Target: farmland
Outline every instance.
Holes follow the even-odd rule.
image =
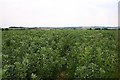
[[[91,78],[117,78],[118,76],[118,61],[117,38],[117,34],[115,30],[10,30],[8,31],[2,31],[2,35],[3,39],[2,42],[2,66],[2,74],[3,80],[6,79],[34,79],[34,80],[47,79],[63,80],[70,79]]]

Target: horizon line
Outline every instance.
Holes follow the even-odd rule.
[[[26,28],[41,28],[39,27],[46,28],[58,28],[71,27],[83,27],[81,28],[88,27],[120,27],[118,26],[55,26],[57,27],[53,26],[10,26],[8,27],[0,27],[0,28],[4,28],[17,27],[15,28],[19,27],[17,28],[21,27]]]

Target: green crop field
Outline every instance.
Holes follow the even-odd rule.
[[[114,30],[10,30],[6,31],[2,31],[2,55],[2,76],[3,80],[9,79],[22,80],[31,80],[29,79],[38,80],[44,80],[48,79],[61,80],[69,80],[87,78],[117,78],[119,77],[118,68],[118,61],[117,36],[117,32]]]

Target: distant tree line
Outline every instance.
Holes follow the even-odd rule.
[[[57,28],[58,29],[65,30],[63,29],[74,30],[79,30],[77,29],[82,30],[84,29],[89,30],[116,30],[116,29],[120,30],[120,28],[111,28],[111,29],[107,27],[99,28],[100,27],[92,28],[93,27],[89,28],[80,28],[76,27],[78,28],[74,27],[67,27],[65,28]],[[1,28],[2,31],[7,30],[5,31],[10,30],[20,30],[33,29],[39,30],[40,29],[40,30],[43,29],[53,29],[54,31],[55,28],[48,28],[50,27],[46,28],[31,28],[19,27],[11,27],[7,28]]]

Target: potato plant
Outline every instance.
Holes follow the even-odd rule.
[[[44,80],[49,79],[60,80],[62,79],[67,80],[71,79],[71,80],[75,79],[79,79],[86,78],[84,79],[95,78],[118,78],[118,58],[116,34],[117,34],[115,30],[10,30],[8,31],[3,31],[2,34],[3,39],[2,42],[2,76],[3,80],[10,79],[14,79],[31,80],[29,79],[38,80]]]

